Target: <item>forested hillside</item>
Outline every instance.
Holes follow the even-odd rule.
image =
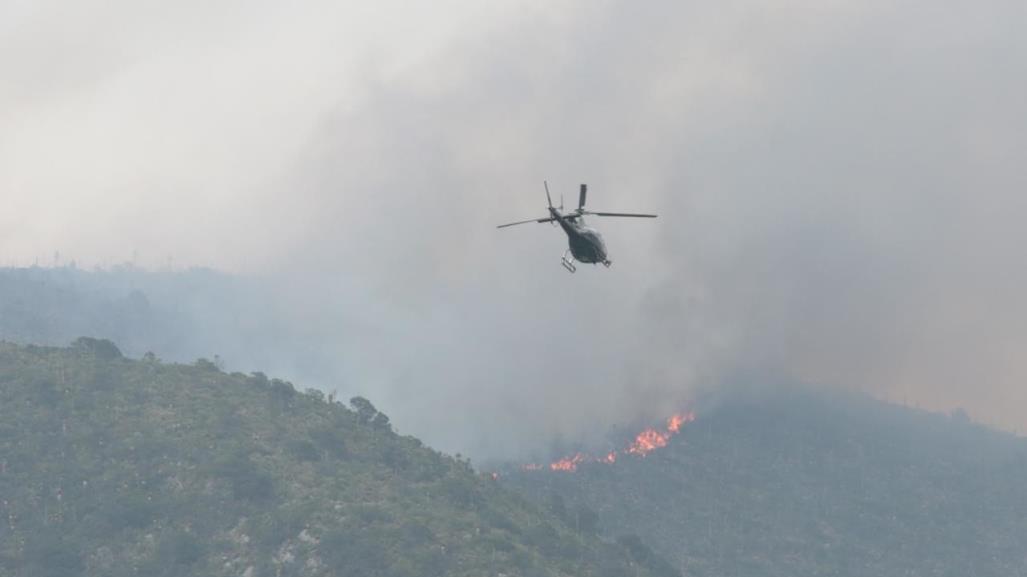
[[[393,431],[389,419],[364,398],[351,399],[350,409],[316,391],[298,392],[290,383],[257,375],[228,374],[206,359],[191,365],[164,364],[152,355],[130,361],[109,341],[81,338],[70,349],[0,344],[0,576],[260,576],[605,575],[674,575],[665,562],[634,542],[608,543],[515,495],[488,475],[477,474],[464,459],[447,457]]]
[[[949,417],[885,404],[860,396],[775,390],[734,396],[698,410],[698,418],[670,440],[668,446],[642,457],[621,457],[614,464],[584,463],[574,472],[543,470],[509,472],[503,480],[533,500],[573,519],[577,510],[597,512],[597,519],[588,519],[610,535],[633,532],[687,576],[771,576],[872,575],[1009,577],[1027,575],[1027,444],[1024,439],[975,426],[961,412]]]
[[[372,575],[610,575],[681,574],[698,576],[887,575],[1027,576],[1027,441],[972,424],[962,412],[947,417],[881,403],[864,397],[772,388],[722,396],[696,405],[696,417],[663,447],[644,456],[620,454],[615,463],[582,462],[575,472],[509,468],[496,480],[395,432],[387,417],[361,398],[348,407],[315,391],[300,392],[284,380],[225,372],[216,352],[259,368],[297,361],[291,374],[330,376],[338,362],[323,355],[348,348],[255,303],[263,301],[231,277],[201,270],[159,274],[127,268],[91,272],[66,269],[0,269],[0,339],[63,345],[81,334],[117,339],[132,361],[106,340],[80,339],[71,349],[0,344],[0,577],[44,575]],[[148,349],[174,360],[192,359],[205,349],[211,358],[186,365],[161,363]],[[333,311],[327,323],[345,326]]]

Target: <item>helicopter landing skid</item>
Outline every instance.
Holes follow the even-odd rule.
[[[572,261],[567,258],[567,252],[561,259],[561,263],[563,267],[571,273],[576,273],[576,267]]]

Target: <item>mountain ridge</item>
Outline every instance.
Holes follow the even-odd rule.
[[[856,393],[818,392],[801,388],[768,388],[700,405],[697,419],[668,441],[668,445],[643,457],[617,459],[616,463],[587,462],[574,472],[510,468],[502,480],[535,502],[558,510],[580,508],[595,511],[601,532],[633,532],[685,575],[1019,575],[1027,572],[1027,493],[1020,484],[1027,475],[1027,440],[968,422],[964,414],[940,415],[887,404]]]
[[[594,534],[575,529],[473,469],[467,460],[445,456],[412,437],[395,434],[389,419],[364,398],[353,398],[349,409],[315,389],[299,393],[291,383],[260,374],[225,373],[207,359],[190,365],[161,363],[152,353],[139,360],[125,359],[113,342],[83,337],[66,349],[0,343],[0,514],[0,576],[143,575],[443,576],[454,575],[562,576],[567,575],[672,575],[648,549],[601,540]]]

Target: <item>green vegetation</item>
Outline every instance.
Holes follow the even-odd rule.
[[[205,359],[190,365],[164,365],[150,353],[142,360],[127,360],[110,341],[82,338],[68,349],[0,344],[0,577],[91,575],[104,577],[202,575],[261,576],[531,576],[588,575],[613,577],[664,574],[660,560],[634,542],[604,542],[588,528],[575,527],[472,470],[468,462],[443,455],[393,431],[387,417],[364,398],[352,399],[352,410],[316,391],[298,392],[290,383],[257,374],[227,374]]]
[[[671,561],[686,576],[764,577],[877,575],[1006,577],[1027,574],[1027,441],[971,424],[961,411],[950,417],[885,404],[865,397],[776,390],[762,394],[750,393],[711,404],[666,447],[644,458],[623,457],[615,465],[585,464],[576,473],[516,472],[504,476],[504,482],[554,511],[595,510],[601,530],[611,536],[630,535],[620,540],[635,551],[642,543]]]
[[[0,345],[0,577],[48,575],[374,575],[689,575],[693,576],[950,575],[996,576],[1027,575],[1027,441],[972,425],[962,412],[946,418],[853,396],[816,395],[800,391],[751,392],[699,407],[699,417],[665,448],[644,458],[623,456],[615,465],[583,464],[576,474],[510,471],[497,482],[475,473],[465,461],[446,457],[392,431],[389,419],[364,398],[352,399],[350,409],[316,391],[299,392],[290,383],[262,375],[225,374],[218,356],[186,366],[162,364],[148,349],[179,360],[218,350],[230,365],[269,367],[276,359],[303,358],[302,367],[280,365],[308,382],[335,383],[327,357],[347,347],[322,331],[299,331],[267,309],[259,291],[212,271],[154,273],[123,267],[105,271],[65,269],[0,269],[0,339],[65,344],[81,333],[110,337],[140,361],[126,360],[110,341],[82,338],[66,349]],[[274,330],[235,330],[239,323]]]

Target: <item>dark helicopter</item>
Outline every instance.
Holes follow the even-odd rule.
[[[561,263],[571,273],[577,271],[574,262],[568,258],[568,253],[577,261],[590,264],[603,263],[607,268],[611,265],[603,238],[598,231],[585,225],[583,217],[585,216],[657,218],[655,214],[593,212],[584,210],[587,192],[587,184],[580,184],[579,205],[575,211],[563,213],[562,201],[559,210],[553,206],[547,184],[544,180],[550,217],[522,221],[500,225],[496,228],[503,228],[520,224],[553,222],[558,223],[568,236],[569,248],[563,255]]]

